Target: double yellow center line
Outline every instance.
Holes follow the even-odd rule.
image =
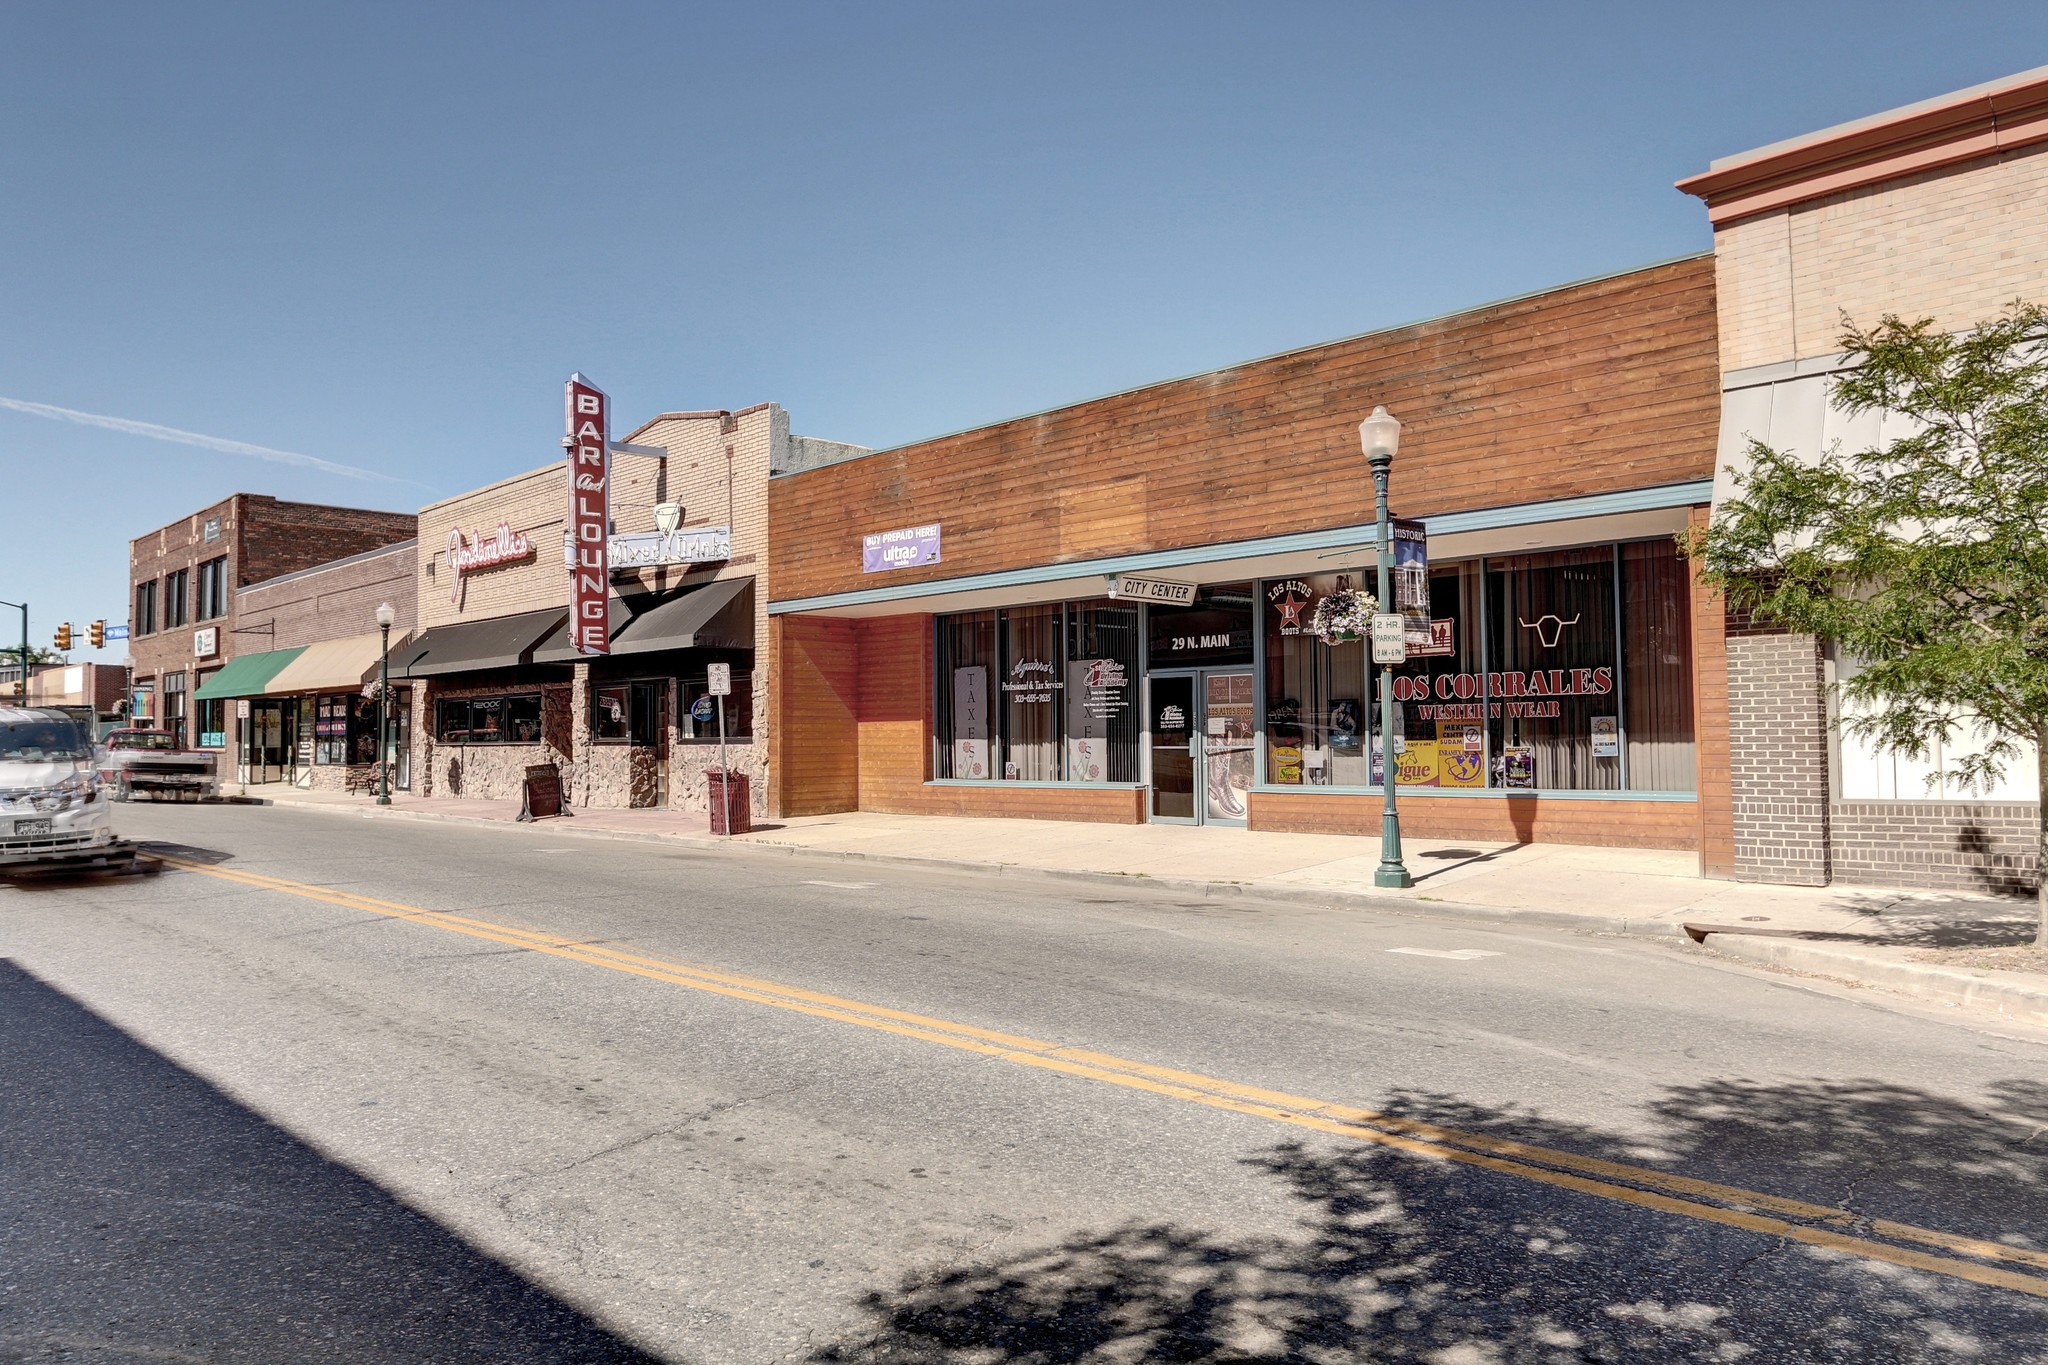
[[[926,1042],[999,1060],[1396,1149],[1681,1216],[2048,1299],[2048,1252],[1861,1215],[1839,1209],[1255,1086],[844,998],[696,964],[657,958],[623,948],[575,942],[550,933],[422,908],[251,872],[158,855],[166,867],[423,925],[687,988]]]

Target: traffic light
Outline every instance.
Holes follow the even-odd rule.
[[[67,622],[58,626],[55,632],[54,639],[55,648],[59,653],[68,652],[73,646],[73,633],[71,624]]]
[[[103,618],[90,623],[88,633],[91,646],[96,649],[104,647],[106,640],[106,622]]]

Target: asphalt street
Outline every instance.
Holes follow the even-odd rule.
[[[277,808],[128,806],[117,823],[167,856],[159,875],[0,882],[0,1361],[292,1361],[1085,1362],[2048,1361],[2048,1038],[1927,1017],[1828,986],[1728,968],[1677,946],[1230,898],[1189,900],[1156,888],[1006,877]]]

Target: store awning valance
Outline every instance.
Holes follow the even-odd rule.
[[[566,609],[558,607],[516,615],[430,628],[402,652],[393,650],[391,673],[394,678],[415,678],[494,668],[512,667],[535,661],[534,646],[565,622]]]
[[[321,642],[307,647],[271,680],[265,690],[271,694],[295,693],[317,691],[356,691],[374,675],[381,655],[381,634],[374,633],[338,640]],[[394,659],[405,645],[402,637],[393,647]]]
[[[745,650],[754,648],[753,580],[751,576],[716,581],[670,592],[621,595],[610,601],[611,654],[626,655],[664,650],[699,649]],[[583,658],[570,643],[565,620],[561,629],[549,636],[533,653],[534,662],[565,663]]]
[[[193,694],[199,700],[230,699],[263,695],[274,677],[306,651],[302,647],[236,656],[206,678]]]

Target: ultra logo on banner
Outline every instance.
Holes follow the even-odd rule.
[[[583,655],[609,655],[608,552],[608,398],[577,372],[565,385],[565,422],[570,501],[568,522],[571,548],[570,636],[575,649]]]

